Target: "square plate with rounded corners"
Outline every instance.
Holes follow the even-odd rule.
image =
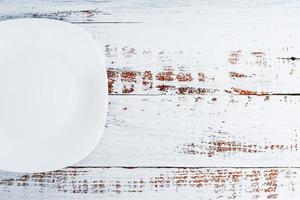
[[[86,156],[95,148],[102,133],[106,118],[108,100],[107,87],[107,80],[103,55],[97,44],[87,32],[75,25],[60,21],[44,19],[17,19],[0,22],[0,158],[0,169],[17,172],[36,172],[60,169],[73,164],[79,161]]]

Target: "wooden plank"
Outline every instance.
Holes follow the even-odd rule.
[[[299,94],[300,73],[299,66],[300,49],[296,44],[300,43],[298,26],[291,24],[278,25],[252,24],[235,24],[185,23],[155,23],[151,24],[81,24],[80,26],[87,30],[99,42],[106,56],[106,66],[108,70],[109,84],[109,94],[193,94],[222,94],[226,93],[241,94]]]
[[[0,3],[0,8],[1,12],[0,17],[1,20],[9,19],[22,18],[45,18],[61,20],[69,21],[74,22],[85,22],[94,21],[97,17],[101,18],[107,16],[111,14],[103,10],[104,8],[103,6],[108,4],[104,2],[90,1],[83,0],[59,1],[48,0],[44,1],[31,0],[27,1],[20,0],[14,1],[2,0]]]
[[[300,181],[299,175],[300,171],[299,168],[249,168],[247,169],[237,168],[142,168],[128,169],[122,168],[85,168],[81,169],[67,169],[53,172],[29,174],[20,174],[2,173],[0,179],[0,195],[2,200],[11,199],[98,199],[163,199],[258,199],[294,199],[300,195],[299,191]]]
[[[1,0],[0,5],[1,19],[17,18],[24,17],[40,17],[58,19],[75,22],[188,22],[208,22],[213,23],[217,22],[228,23],[236,22],[243,23],[263,23],[267,24],[271,23],[275,24],[297,22],[299,17],[299,2],[295,0],[289,1],[267,1],[269,0],[255,1],[248,0],[241,2],[232,0],[228,1],[200,1],[195,0],[185,1],[170,1],[166,0],[160,1],[156,0],[134,1],[123,1],[97,0],[93,1],[81,0],[58,1],[48,0],[39,1],[35,0],[17,0],[13,1],[7,0]]]
[[[124,95],[122,96],[110,96],[110,102],[107,123],[104,135],[94,152],[78,164],[78,166],[161,166],[204,167],[214,166],[233,167],[273,167],[300,166],[300,156],[298,147],[300,126],[299,120],[300,106],[300,96],[251,96],[229,95],[183,96],[148,96]]]
[[[106,65],[108,70],[109,84],[109,90],[111,94],[203,94],[211,93],[216,94],[232,93],[237,94],[275,94],[300,93],[299,85],[300,71],[298,70],[300,51],[296,44],[300,43],[298,26],[287,24],[279,26],[275,25],[250,24],[217,24],[204,23],[198,24],[192,23],[166,24],[157,23],[153,24],[85,24],[79,25],[90,32],[103,48],[106,56]]]
[[[77,165],[83,168],[69,168],[59,171],[44,173],[28,174],[0,173],[0,199],[152,199],[156,198],[183,199],[295,199],[299,194],[298,188],[299,184],[299,168],[288,168],[292,166],[299,166],[298,139],[299,126],[298,117],[300,97],[283,95],[299,94],[299,79],[298,60],[300,56],[298,33],[300,2],[294,0],[286,2],[252,1],[200,2],[193,0],[188,2],[147,0],[142,2],[130,1],[93,1],[79,0],[57,1],[18,0],[14,1],[2,0],[0,4],[0,20],[27,17],[49,18],[63,20],[76,23],[90,23],[80,25],[93,35],[101,45],[106,53],[110,90],[110,94],[120,94],[124,96],[110,96],[110,109],[105,134],[99,145],[91,155]],[[203,167],[210,166],[250,166],[255,167],[268,166],[273,168],[184,168],[187,166]],[[129,168],[102,168],[96,166],[129,166]],[[183,168],[154,168],[158,166],[186,166]],[[146,96],[125,96],[125,94],[144,95]],[[177,94],[172,96],[158,96],[162,94]],[[147,166],[140,168],[130,168],[130,166]],[[115,24],[92,24],[106,22]]]

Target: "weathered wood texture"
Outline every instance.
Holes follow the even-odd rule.
[[[0,180],[0,188],[1,200],[20,199],[108,199],[144,199],[148,200],[153,199],[226,199],[296,199],[299,195],[299,187],[300,183],[299,174],[300,172],[298,168],[270,168],[266,169],[260,168],[245,169],[239,168],[224,168],[220,169],[212,168],[193,168],[189,169],[183,168],[137,168],[133,169],[115,168],[108,169],[100,168],[86,168],[82,169],[68,169],[54,172],[31,174],[9,174],[1,175]]]
[[[298,25],[288,24],[279,26],[260,24],[221,24],[199,23],[179,23],[171,24],[156,23],[152,24],[85,24],[80,26],[90,32],[103,48],[105,53],[108,72],[110,94],[205,94],[209,93],[220,94],[231,93],[235,94],[250,95],[300,93],[299,85],[300,71],[296,68],[299,64],[300,50],[296,45],[300,42]]]
[[[98,166],[191,166],[199,167],[220,166],[248,167],[273,166],[299,166],[300,156],[298,146],[300,124],[297,116],[300,111],[300,96],[251,96],[229,95],[183,96],[142,96],[128,95],[126,96],[110,96],[110,102],[107,123],[103,138],[93,153],[79,164],[83,166],[89,165]]]
[[[300,72],[298,68],[300,55],[299,19],[300,5],[299,1],[213,1],[159,1],[155,0],[135,1],[70,0],[66,1],[52,0],[37,1],[33,0],[0,0],[0,20],[30,17],[57,19],[76,23],[92,34],[102,47],[105,54],[109,85],[110,101],[108,118],[104,135],[99,145],[92,154],[76,165],[61,171],[36,174],[17,174],[4,172],[0,172],[0,199],[169,199],[299,199],[299,168],[288,167],[299,167],[300,154],[298,148],[300,99],[299,94]]]
[[[214,1],[205,0],[201,1],[197,0],[179,1],[159,0],[129,1],[107,0],[70,0],[66,1],[56,0],[44,0],[40,1],[34,0],[17,0],[13,1],[7,0],[1,0],[0,5],[1,15],[0,19],[27,17],[40,17],[56,19],[60,19],[73,22],[114,22],[118,23],[127,22],[194,22],[233,23],[233,22],[244,23],[272,23],[274,24],[299,22],[298,18],[300,9],[300,2],[296,0],[284,1],[277,0],[275,1],[263,0],[259,1],[245,0],[243,2],[235,0],[224,1],[220,0]]]

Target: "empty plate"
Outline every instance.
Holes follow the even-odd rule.
[[[60,169],[78,162],[90,153],[96,146],[103,131],[106,117],[108,99],[107,90],[107,81],[103,55],[97,44],[88,33],[78,26],[68,23],[54,20],[40,19],[19,19],[0,22],[0,169],[17,172],[36,172]]]

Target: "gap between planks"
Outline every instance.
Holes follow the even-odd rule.
[[[264,94],[231,94],[229,95],[236,96],[300,96],[300,93],[268,93]],[[151,96],[184,96],[186,95],[174,94],[169,95],[165,94],[109,94],[109,96],[146,96],[144,97]],[[211,96],[225,96],[229,94],[227,94],[208,94]],[[208,96],[205,94],[201,95],[194,95],[194,97],[200,97],[205,95]]]
[[[289,169],[287,168],[294,169],[300,169],[300,165],[299,167],[287,166],[281,166],[255,167],[251,166],[247,167],[231,166],[198,166],[200,167],[194,166],[69,166],[63,169],[65,169],[110,169]]]

